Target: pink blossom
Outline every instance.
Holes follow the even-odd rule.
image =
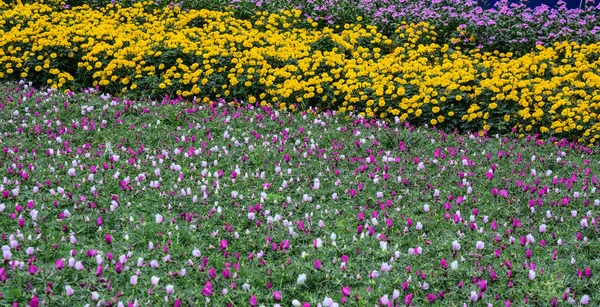
[[[250,299],[249,302],[251,306],[256,306],[258,305],[257,300],[257,298],[255,294],[253,294]]]
[[[74,293],[74,291],[72,287],[68,285],[65,287],[66,293],[67,296],[72,296]]]

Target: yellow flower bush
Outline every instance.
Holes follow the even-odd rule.
[[[230,12],[199,10],[183,11],[176,7],[146,12],[143,2],[130,7],[109,6],[96,11],[85,6],[59,12],[40,3],[8,7],[2,2],[0,25],[0,78],[17,80],[23,78],[60,89],[72,89],[76,87],[97,86],[106,91],[140,97],[157,97],[167,94],[180,95],[187,98],[198,97],[205,101],[217,98],[272,105],[291,110],[304,109],[309,106],[358,113],[366,117],[391,118],[449,128],[458,127],[474,131],[505,132],[512,129],[520,133],[538,132],[578,138],[580,142],[596,142],[600,137],[600,79],[599,72],[600,44],[582,45],[567,42],[547,47],[538,46],[536,51],[520,57],[508,53],[471,51],[463,53],[459,46],[437,45],[435,28],[425,23],[400,25],[394,37],[385,37],[373,26],[352,24],[331,28],[320,28],[311,20],[302,20],[300,11],[283,11],[278,14],[258,12],[252,21],[235,19]]]

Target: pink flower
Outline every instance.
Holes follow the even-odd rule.
[[[404,299],[404,303],[406,306],[410,306],[412,302],[412,300],[414,296],[414,294],[412,293],[410,293],[406,295]]]
[[[258,305],[256,296],[257,295],[253,294],[250,299],[249,302],[251,306],[256,306]]]
[[[437,295],[433,293],[429,293],[426,297],[426,299],[427,299],[429,303],[434,303],[437,299]]]
[[[350,293],[351,291],[349,286],[344,286],[341,291],[344,297],[345,296],[350,296]]]
[[[314,265],[316,270],[320,270],[321,268],[321,261],[319,260],[314,260]]]
[[[105,241],[107,244],[111,244],[112,242],[112,236],[111,238],[110,234],[106,234],[105,237]]]
[[[277,291],[273,292],[273,297],[276,302],[282,301],[281,300],[281,295],[280,291]]]
[[[477,241],[476,245],[476,249],[479,250],[481,250],[485,248],[485,243],[481,241]]]
[[[212,295],[212,284],[211,282],[207,282],[203,288],[202,291],[202,295],[208,297]]]
[[[227,249],[228,245],[228,241],[224,239],[220,241],[220,249],[224,250]]]
[[[64,260],[62,259],[57,259],[55,263],[55,265],[56,269],[60,270],[60,269],[64,268]]]
[[[39,305],[39,299],[35,296],[30,300],[29,305],[31,307],[38,307]]]
[[[457,240],[456,240],[452,242],[452,247],[454,251],[456,251],[460,250],[461,246],[458,242]]]
[[[168,294],[170,295],[174,293],[174,286],[172,285],[167,285],[166,288],[167,295]]]
[[[535,278],[536,274],[534,270],[529,270],[529,272],[528,276],[530,280],[533,280]]]
[[[32,265],[29,266],[29,270],[28,271],[30,275],[34,275],[37,271],[37,267],[36,266],[32,264]]]
[[[74,291],[72,287],[68,285],[65,287],[66,291],[66,295],[68,296],[72,296],[74,293]]]
[[[192,255],[197,258],[198,258],[202,255],[201,254],[200,250],[195,249],[195,250],[192,251]]]
[[[585,296],[584,294],[580,301],[582,305],[588,305],[590,300],[590,297],[586,294]]]
[[[470,296],[470,300],[473,302],[477,301],[478,297],[478,295],[476,291],[471,291]]]

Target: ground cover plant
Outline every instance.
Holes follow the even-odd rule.
[[[535,50],[520,56],[509,52],[485,52],[477,49],[465,50],[450,43],[439,42],[436,28],[424,22],[401,24],[391,38],[381,34],[376,27],[359,23],[347,24],[337,30],[301,18],[301,10],[283,11],[278,14],[259,12],[253,21],[235,18],[232,12],[197,10],[186,11],[177,7],[150,10],[140,3],[124,8],[112,5],[96,10],[86,6],[58,11],[47,5],[36,3],[9,7],[4,4],[4,31],[0,47],[0,65],[5,68],[0,77],[9,80],[28,79],[37,86],[46,85],[63,90],[98,86],[104,91],[129,97],[158,99],[166,94],[191,99],[196,96],[205,102],[221,98],[270,105],[282,110],[315,108],[389,119],[396,118],[419,126],[425,124],[441,128],[493,134],[515,132],[567,138],[592,145],[600,137],[599,110],[600,98],[598,68],[600,64],[599,45],[564,42],[548,46],[538,45]]]
[[[317,113],[313,111],[290,113],[265,106],[222,100],[208,104],[168,98],[159,101],[119,99],[92,89],[64,94],[52,89],[40,91],[25,82],[3,85],[0,107],[1,152],[0,219],[2,254],[0,304],[119,306],[131,305],[304,306],[423,306],[481,306],[560,305],[565,304],[594,305],[598,298],[598,204],[598,147],[589,148],[568,140],[451,134],[393,121],[340,116],[331,112]]]

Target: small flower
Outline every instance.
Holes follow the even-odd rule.
[[[131,285],[135,286],[135,284],[136,286],[138,281],[138,277],[137,275],[133,275],[130,277],[130,281]]]
[[[74,291],[72,287],[68,285],[65,287],[66,291],[66,295],[68,296],[72,296],[74,293]]]
[[[300,285],[304,285],[306,280],[307,279],[306,274],[299,274],[298,278],[297,279],[297,284]]]
[[[590,300],[590,297],[586,294],[585,296],[584,294],[580,301],[581,304],[584,305],[588,305]]]
[[[485,248],[485,243],[481,241],[477,241],[476,245],[476,249],[479,250],[481,250]]]
[[[281,301],[281,293],[280,291],[276,291],[274,292],[273,293],[273,299],[277,302]]]
[[[452,247],[454,251],[459,251],[461,247],[461,245],[459,244],[457,240],[454,240],[452,243]]]
[[[202,255],[201,254],[200,250],[196,249],[192,251],[192,255],[197,258],[198,258]]]
[[[250,299],[249,302],[251,306],[257,306],[258,302],[257,304],[257,298],[255,294],[253,294]]]
[[[536,274],[534,270],[529,270],[529,272],[528,276],[530,280],[534,280],[534,279],[536,275]]]
[[[323,243],[322,239],[320,238],[316,238],[318,239],[313,240],[313,247],[316,249],[322,247]]]
[[[174,293],[174,286],[172,285],[167,285],[166,288],[167,295],[168,294],[170,295]]]
[[[476,291],[471,291],[470,296],[470,300],[473,302],[477,301],[478,297],[478,295]]]
[[[351,291],[349,286],[344,286],[341,291],[343,296],[350,296],[350,293]]]

